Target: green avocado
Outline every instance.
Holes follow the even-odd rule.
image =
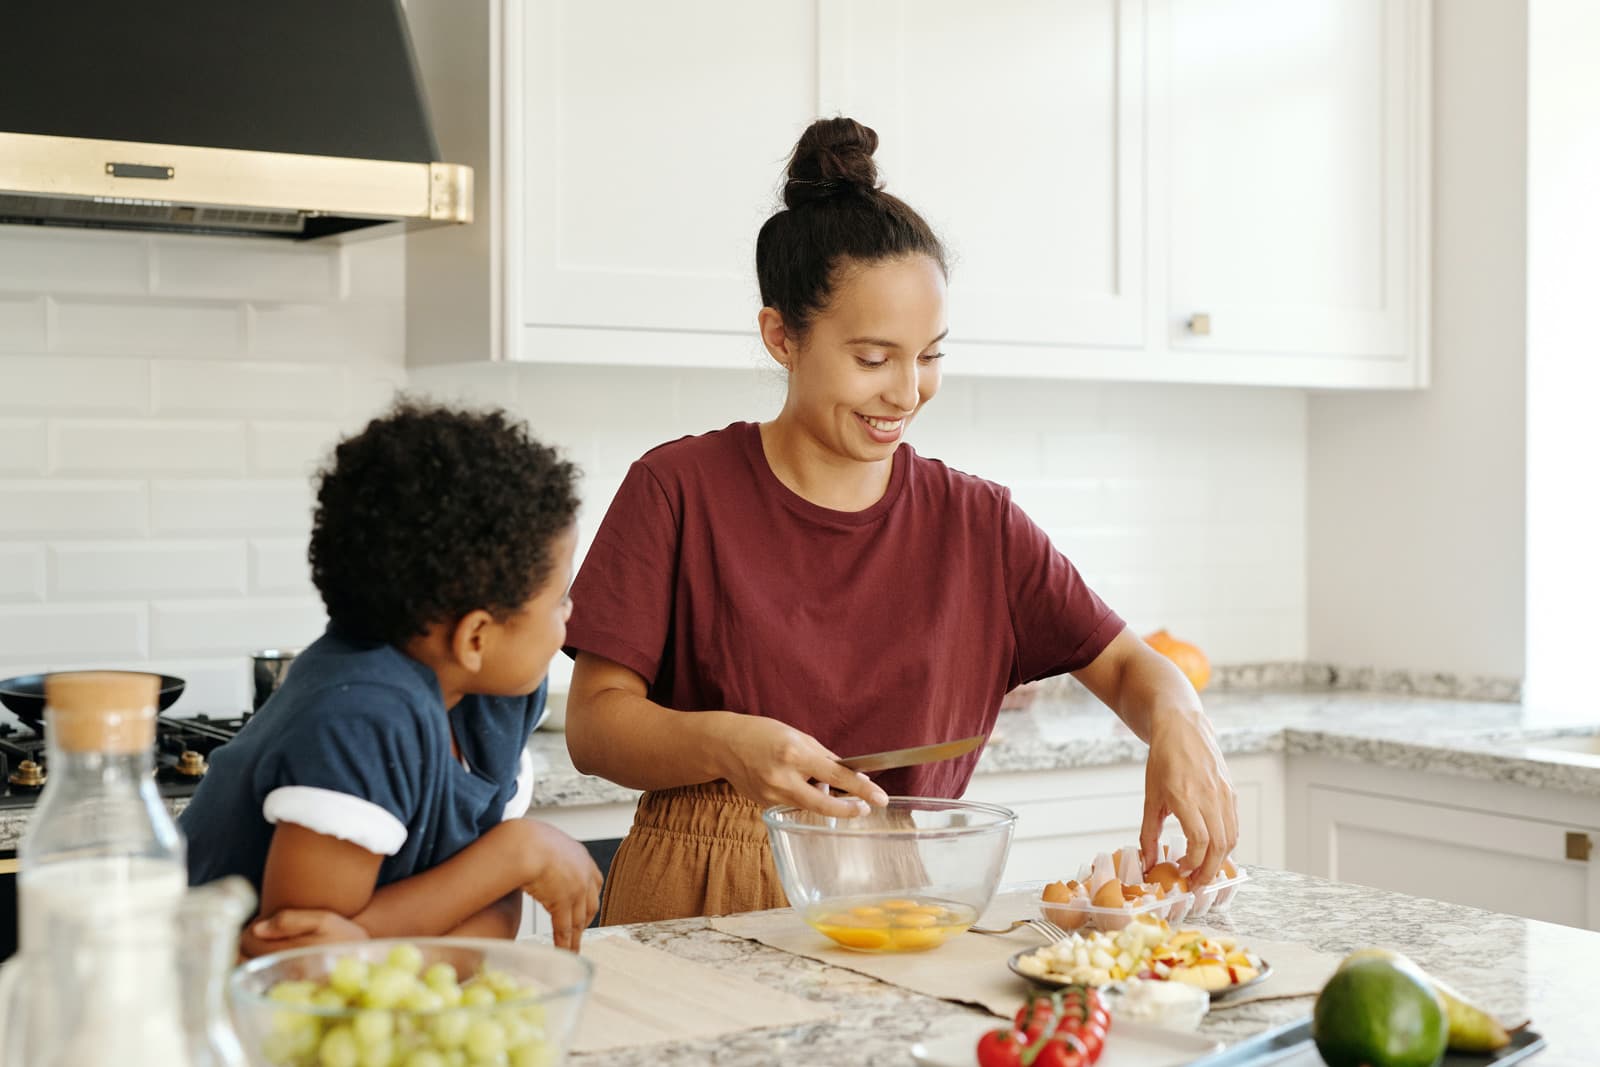
[[[1335,974],[1318,995],[1313,1014],[1312,1035],[1321,1057],[1329,1067],[1437,1067],[1445,1054],[1448,1032],[1444,1008],[1425,976],[1415,966],[1404,961],[1373,958],[1350,963]]]

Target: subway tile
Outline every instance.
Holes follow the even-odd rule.
[[[89,413],[141,413],[147,409],[150,369],[147,361],[110,357],[32,356],[10,355],[0,359],[0,409],[56,414]]]
[[[299,418],[336,417],[344,410],[347,394],[346,368],[320,363],[285,364],[158,360],[153,365],[153,409],[159,414],[209,415],[230,414]]]
[[[70,298],[55,298],[49,345],[53,351],[90,354],[222,356],[240,351],[242,332],[242,311],[239,305],[227,303],[158,301],[150,298],[98,301]]]
[[[0,294],[0,352],[16,352],[43,351],[46,346],[46,300],[42,297]]]
[[[308,542],[306,538],[254,538],[249,543],[250,587],[254,594],[312,596],[316,593],[311,582],[308,555]]]
[[[16,420],[0,419],[0,475],[12,476],[41,474],[44,470],[48,452],[44,422],[36,420]]]
[[[211,653],[230,653],[242,656],[262,647],[302,647],[318,637],[327,623],[323,608],[315,598],[269,599],[256,598],[234,602],[158,601],[151,604],[152,652],[159,657]]]
[[[138,474],[148,476],[184,474],[211,475],[241,474],[244,470],[245,438],[242,423],[68,420],[57,422],[51,428],[51,472],[62,474]]]
[[[335,304],[252,303],[249,307],[248,350],[255,357],[285,357],[294,359],[331,358],[350,363],[381,362],[403,363],[405,351],[405,310],[402,300]]]
[[[226,298],[273,301],[331,301],[339,298],[342,276],[338,246],[270,244],[255,240],[173,238],[155,238],[152,246],[154,293],[166,297]]]
[[[145,605],[110,604],[46,605],[0,605],[0,648],[6,648],[8,656],[23,659],[69,656],[77,658],[116,658],[135,662],[147,654]]]
[[[304,423],[254,422],[249,427],[249,466],[252,474],[270,476],[309,477],[331,458],[332,449],[341,436],[339,425],[330,422]]]
[[[309,532],[313,495],[307,479],[198,480],[156,481],[151,486],[151,528],[158,534],[199,534],[294,535]]]
[[[138,659],[71,658],[71,652],[62,652],[65,657],[49,663],[47,669],[54,671],[119,669],[137,669],[179,678],[185,683],[183,691],[171,707],[161,714],[167,718],[180,718],[203,714],[216,718],[236,716],[249,708],[249,662],[246,656],[232,655],[186,658],[155,657]]]
[[[42,599],[45,587],[46,559],[44,545],[0,544],[0,602],[13,601],[36,601]]]
[[[134,234],[13,227],[0,227],[0,291],[113,295],[140,294],[147,291],[149,273],[146,237]]]
[[[407,392],[436,403],[458,406],[479,407],[501,407],[516,411],[526,419],[530,414],[522,409],[518,396],[520,382],[529,369],[522,364],[478,362],[458,365],[418,367],[411,372],[407,385]]]
[[[61,544],[51,546],[52,598],[110,598],[245,594],[247,586],[245,546],[242,541],[122,541]]]
[[[144,482],[136,481],[15,480],[0,482],[0,536],[109,536],[144,533],[147,525],[148,503]]]

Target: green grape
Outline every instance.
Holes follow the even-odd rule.
[[[536,1040],[513,1047],[509,1057],[511,1067],[554,1067],[555,1061],[554,1047],[541,1041]]]
[[[316,983],[311,981],[286,981],[277,982],[267,993],[267,998],[277,1003],[292,1004],[310,1004],[317,989]]]
[[[330,987],[319,990],[314,994],[310,1002],[312,1006],[324,1009],[342,1009],[348,1006],[345,996]]]
[[[440,998],[442,1006],[452,1008],[462,1005],[464,993],[461,986],[453,984],[447,987],[432,989]]]
[[[348,999],[354,999],[362,992],[368,981],[371,968],[367,961],[353,956],[345,956],[338,959],[330,971],[328,978],[329,986]]]
[[[499,970],[485,969],[480,975],[478,980],[485,984],[496,993],[497,999],[504,1000],[520,994],[521,990],[515,979],[509,973]]]
[[[436,1012],[444,1007],[443,999],[436,992],[420,986],[416,986],[400,1000],[400,1007],[407,1012],[426,1013]]]
[[[359,1067],[360,1051],[355,1035],[349,1026],[339,1025],[330,1029],[323,1037],[318,1050],[318,1060],[322,1067]]]
[[[424,983],[431,989],[441,993],[444,989],[456,987],[458,983],[458,976],[454,967],[447,962],[440,961],[433,964],[427,968],[423,975]]]
[[[544,1004],[534,1003],[522,1006],[517,1009],[520,1017],[530,1026],[542,1032],[548,1024]],[[535,991],[530,990],[530,995]]]
[[[504,1053],[506,1046],[506,1036],[504,1028],[493,1019],[479,1018],[472,1021],[468,1029],[465,1046],[470,1057],[475,1061],[492,1059],[498,1053]]]
[[[525,1044],[542,1036],[542,1030],[537,1030],[512,1011],[503,1011],[496,1016],[505,1031],[507,1046],[512,1048]]]
[[[423,969],[423,954],[417,946],[407,943],[403,943],[394,946],[387,955],[385,965],[413,976],[419,975]]]
[[[510,1062],[508,1052],[503,1049],[488,1057],[471,1057],[468,1062],[472,1067],[509,1067]]]
[[[353,1020],[353,1029],[360,1044],[365,1047],[390,1041],[394,1035],[395,1023],[393,1015],[388,1011],[369,1009],[357,1013]]]
[[[415,977],[407,972],[384,966],[376,969],[372,972],[362,999],[364,1006],[374,1008],[391,1008],[396,1006],[415,988],[416,982]]]
[[[396,1052],[394,1043],[389,1040],[385,1040],[366,1045],[361,1050],[360,1067],[393,1067],[396,1061]]]
[[[462,1005],[469,1007],[482,1007],[497,1003],[497,999],[493,990],[484,985],[472,984],[463,989]]]
[[[459,1010],[444,1010],[430,1021],[429,1031],[436,1046],[442,1049],[459,1048],[465,1044],[472,1018],[467,1012]]]
[[[405,1067],[447,1067],[446,1060],[439,1052],[429,1049],[419,1049],[412,1052],[404,1062]]]
[[[447,1067],[468,1067],[469,1062],[466,1051],[460,1048],[454,1048],[446,1051],[445,1055]]]

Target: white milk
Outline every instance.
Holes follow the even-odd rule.
[[[190,1061],[184,1031],[178,961],[182,947],[174,917],[186,891],[186,873],[182,864],[146,858],[115,857],[56,862],[19,873],[19,949],[29,960],[30,1046],[37,1052],[36,1066],[114,1064],[118,1067],[185,1067]],[[76,960],[64,955],[76,949]]]

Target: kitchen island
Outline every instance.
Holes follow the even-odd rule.
[[[1507,1020],[1530,1018],[1549,1046],[1529,1062],[1539,1067],[1591,1067],[1600,1061],[1600,934],[1258,867],[1239,892],[1228,915],[1205,923],[1249,939],[1301,942],[1334,954],[1377,944],[1401,951]],[[733,975],[831,1005],[837,1013],[832,1019],[796,1027],[750,1031],[712,1041],[676,1043],[570,1057],[572,1067],[636,1064],[653,1067],[802,1065],[806,1067],[909,1064],[912,1043],[970,1028],[986,1016],[975,1009],[890,986],[872,978],[712,930],[705,919],[691,919],[598,930],[590,936],[624,936]],[[1257,1002],[1215,1011],[1202,1023],[1201,1032],[1228,1044],[1308,1015],[1314,1001],[1308,998]]]

